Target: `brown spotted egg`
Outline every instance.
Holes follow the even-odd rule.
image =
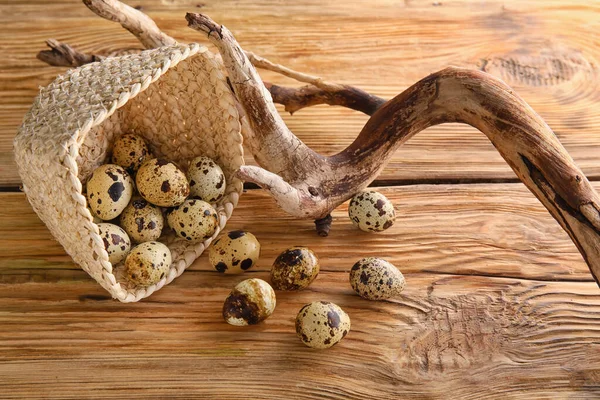
[[[125,259],[124,268],[124,275],[127,280],[137,286],[149,286],[157,283],[166,276],[169,270],[172,260],[170,249],[165,245],[159,242],[153,241],[142,243],[134,247]]]
[[[123,135],[115,141],[113,146],[112,163],[119,165],[131,172],[136,172],[144,162],[151,157],[148,147],[143,138],[134,134],[127,134]]]
[[[274,311],[276,304],[276,299],[275,294],[271,286],[263,280],[255,278],[251,278],[243,281],[236,285],[225,300],[222,313],[226,322],[232,325],[239,326],[254,325],[268,318]]]
[[[155,205],[163,207],[173,207],[182,204],[185,200],[189,193],[189,185],[185,175],[174,163],[159,159],[151,159],[142,164],[136,175],[136,183],[138,191],[143,198]]]
[[[274,262],[271,269],[271,283],[276,290],[298,290],[306,288],[312,283],[319,273],[320,269],[319,261],[314,252],[305,247],[293,247],[286,250],[279,255]]]
[[[117,217],[129,203],[133,193],[133,181],[128,173],[122,167],[112,164],[104,164],[95,169],[87,183],[87,194],[88,204],[94,215],[103,220],[111,220]]]
[[[361,297],[371,300],[384,300],[395,296],[403,291],[405,284],[405,279],[402,273],[392,264],[387,261],[380,258],[370,257],[362,259],[355,263],[350,272],[350,283],[352,287]]]
[[[216,164],[213,160],[207,157],[200,156],[191,161],[187,174],[190,187],[190,196],[195,197],[210,203],[214,203],[223,197],[226,187],[225,176],[220,166]]]
[[[340,307],[333,303],[322,301],[316,301],[302,307],[297,316],[295,324],[297,334],[301,341],[309,347],[317,349],[325,349],[331,347],[341,341],[347,334],[350,330],[351,324],[349,316]]]
[[[383,194],[375,191],[365,191],[356,195],[351,199],[348,210],[349,216],[355,226],[364,231],[384,231],[393,225],[395,218],[395,213],[393,205]]]
[[[120,217],[120,226],[126,231],[133,242],[140,243],[150,241],[155,241],[160,237],[164,224],[164,220],[162,212],[159,208],[151,204],[143,198],[138,197],[132,199],[129,205],[123,211]]]
[[[216,210],[208,203],[201,200],[191,199],[176,207],[169,211],[167,218],[168,225],[173,229],[178,236],[189,241],[202,241],[212,236],[215,232],[218,226],[218,216]]]
[[[209,261],[216,271],[227,274],[236,274],[244,272],[255,265],[258,260],[260,253],[260,244],[256,238],[252,233],[240,229],[235,231],[231,231],[214,241],[209,250]]]
[[[108,223],[99,223],[98,226],[100,236],[103,240],[104,246],[108,254],[109,260],[113,265],[121,262],[126,257],[130,250],[131,246],[130,238],[122,228],[116,225]]]

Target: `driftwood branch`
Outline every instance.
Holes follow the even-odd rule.
[[[229,73],[236,77],[234,89],[246,111],[254,132],[251,146],[263,168],[252,167],[252,173],[242,170],[240,175],[267,188],[279,204],[288,212],[299,217],[308,217],[318,220],[326,218],[330,211],[372,182],[398,147],[412,136],[430,126],[450,122],[459,122],[471,125],[485,134],[522,181],[542,203],[570,236],[583,256],[596,280],[600,277],[600,198],[546,123],[518,96],[502,81],[484,72],[451,67],[428,76],[377,109],[353,143],[340,153],[330,157],[324,157],[315,153],[289,132],[273,114],[270,96],[256,77],[256,71],[228,30],[201,14],[188,14],[186,18],[192,28],[205,32],[221,53]],[[279,162],[263,156],[275,152],[281,154]]]
[[[41,61],[53,66],[78,67],[90,63],[102,60],[105,56],[83,53],[78,51],[69,45],[60,42],[54,39],[50,39],[45,42],[50,49],[51,50],[42,50],[37,54],[37,58]]]
[[[335,88],[328,88],[324,89],[311,85],[307,85],[296,89],[272,84],[265,82],[266,87],[270,92],[274,102],[285,106],[285,110],[291,114],[299,110],[304,108],[321,104],[325,104],[335,106],[341,106],[362,112],[368,115],[372,115],[376,110],[384,104],[386,100],[370,94],[360,89],[346,85],[341,85]]]
[[[83,3],[92,11],[99,16],[108,20],[119,23],[124,28],[133,34],[141,43],[147,49],[176,44],[176,40],[160,30],[154,21],[144,13],[117,0],[83,0]]]

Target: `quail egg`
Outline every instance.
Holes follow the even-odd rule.
[[[218,216],[216,210],[209,204],[201,200],[193,199],[188,199],[182,204],[170,210],[167,216],[168,225],[173,229],[178,236],[190,241],[201,241],[209,238],[214,234],[218,226]]]
[[[150,159],[142,164],[137,172],[136,181],[138,191],[143,198],[155,205],[163,207],[173,207],[182,204],[185,200],[189,193],[189,185],[184,173],[173,163],[159,159]]]
[[[370,257],[362,259],[355,263],[350,272],[350,283],[352,287],[361,297],[371,300],[382,300],[390,298],[400,293],[404,289],[405,283],[405,279],[402,273],[392,264],[387,261],[380,258]]]
[[[260,253],[260,244],[256,238],[252,233],[241,230],[231,231],[214,241],[209,250],[209,261],[216,271],[227,274],[236,274],[244,272],[255,265],[258,260]]]
[[[274,262],[271,269],[271,282],[275,290],[298,290],[308,287],[317,276],[320,270],[319,260],[313,251],[305,247],[293,247],[286,250],[279,255]]]
[[[243,281],[236,285],[224,302],[223,311],[223,316],[226,322],[232,325],[241,326],[257,324],[270,316],[274,311],[276,304],[276,299],[275,294],[271,286],[263,280],[255,278],[251,278]]]
[[[383,194],[375,191],[365,191],[356,195],[351,199],[348,210],[349,216],[355,226],[364,231],[384,231],[393,225],[395,218],[395,213],[393,205]]]
[[[95,169],[87,183],[87,195],[88,203],[90,208],[96,216],[103,220],[110,220],[116,218],[128,204],[133,194],[133,181],[128,173],[122,167],[112,164],[104,164]]]
[[[113,265],[121,262],[126,257],[130,250],[131,246],[130,238],[122,228],[116,225],[108,223],[99,223],[98,226],[100,236],[103,240],[104,246],[108,254],[109,260]]]
[[[113,147],[112,161],[113,163],[121,166],[131,172],[137,171],[144,161],[151,157],[148,147],[143,138],[134,134],[124,134],[114,142]]]
[[[169,270],[172,260],[170,249],[165,245],[159,242],[153,241],[142,243],[134,247],[125,259],[124,268],[124,275],[127,280],[135,285],[145,287],[157,283],[166,276]]]
[[[161,210],[157,207],[151,204],[141,197],[132,199],[130,203],[123,211],[120,217],[120,226],[126,231],[133,242],[140,243],[150,241],[155,241],[160,237],[164,224],[164,219]]]
[[[302,307],[297,316],[295,324],[297,334],[301,341],[309,347],[317,349],[325,349],[331,347],[336,344],[344,338],[350,330],[351,324],[349,316],[340,307],[333,303],[322,301],[316,301]]]
[[[210,203],[214,203],[223,197],[226,187],[225,176],[220,166],[218,165],[210,158],[201,156],[193,159],[190,164],[187,174],[190,187],[190,196],[195,197]]]

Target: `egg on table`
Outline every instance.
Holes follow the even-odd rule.
[[[218,215],[215,209],[209,203],[196,199],[188,199],[182,204],[170,210],[167,216],[168,225],[173,229],[178,236],[189,241],[201,241],[209,238],[214,234],[218,226]]]
[[[149,158],[151,157],[147,144],[142,137],[135,134],[124,134],[115,141],[113,145],[112,163],[119,165],[131,172],[137,171],[142,164]]]
[[[124,266],[124,278],[135,285],[145,287],[157,283],[166,276],[169,270],[172,260],[170,249],[162,243],[154,241],[140,243],[132,249],[125,259]]]
[[[314,252],[305,247],[293,247],[286,250],[279,255],[274,262],[271,269],[271,282],[275,290],[297,290],[306,288],[312,283],[319,273],[320,269],[319,261]]]
[[[260,244],[256,238],[252,233],[241,230],[235,230],[227,233],[214,241],[212,245],[209,249],[209,261],[216,271],[227,274],[236,274],[244,272],[254,266],[258,260],[260,253]]]
[[[94,215],[103,220],[110,220],[116,218],[128,204],[133,194],[134,185],[130,175],[120,166],[112,164],[104,164],[95,169],[87,183],[87,194],[88,204]]]
[[[119,222],[121,227],[126,231],[133,242],[140,243],[150,241],[155,241],[160,237],[164,224],[164,220],[162,212],[159,208],[151,204],[140,196],[132,199],[129,205],[121,213]]]
[[[131,246],[130,238],[122,228],[116,225],[108,223],[98,223],[99,234],[103,241],[104,247],[107,252],[111,264],[118,264],[126,257],[130,250]]]
[[[150,159],[142,164],[136,174],[136,183],[139,194],[146,200],[155,205],[163,207],[173,207],[182,204],[189,194],[189,185],[185,175],[174,163],[159,159]]]
[[[356,195],[351,199],[348,210],[349,216],[355,226],[364,231],[384,231],[393,225],[395,218],[395,213],[393,205],[390,200],[380,193],[375,191],[365,191]]]
[[[210,203],[213,203],[219,200],[224,196],[226,187],[225,176],[220,166],[208,157],[201,156],[193,159],[191,162],[187,172],[187,176],[190,187],[190,196],[203,200]]]
[[[252,325],[257,324],[270,316],[274,311],[276,304],[276,299],[275,294],[271,286],[263,280],[255,278],[251,278],[243,281],[236,285],[225,300],[222,312],[225,321],[231,325],[240,326]]]
[[[361,297],[371,300],[384,300],[395,296],[402,292],[405,286],[405,279],[403,275],[394,265],[383,259],[372,257],[366,257],[355,263],[351,269],[349,278],[351,286]]]
[[[325,349],[331,347],[339,342],[347,335],[350,330],[351,324],[348,314],[335,304],[324,301],[315,301],[302,307],[298,313],[296,318],[295,325],[297,334],[300,339],[306,346],[317,349]]]

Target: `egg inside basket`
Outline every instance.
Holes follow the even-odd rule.
[[[125,302],[138,301],[169,283],[183,272],[204,250],[224,227],[238,201],[244,185],[232,175],[243,163],[242,134],[236,101],[227,84],[221,63],[203,46],[191,44],[165,47],[136,54],[110,58],[68,71],[42,90],[27,114],[14,142],[15,156],[25,193],[35,211],[72,258],[116,299]],[[113,142],[124,133],[136,133],[144,138],[155,156],[175,162],[185,171],[191,159],[202,154],[214,159],[224,171],[227,185],[225,196],[214,205],[219,215],[219,226],[212,237],[203,242],[191,242],[177,238],[166,226],[159,240],[170,247],[173,261],[168,274],[156,284],[146,287],[133,287],[118,275],[119,268],[110,263],[97,227],[86,207],[85,184],[95,168],[110,161]]]

